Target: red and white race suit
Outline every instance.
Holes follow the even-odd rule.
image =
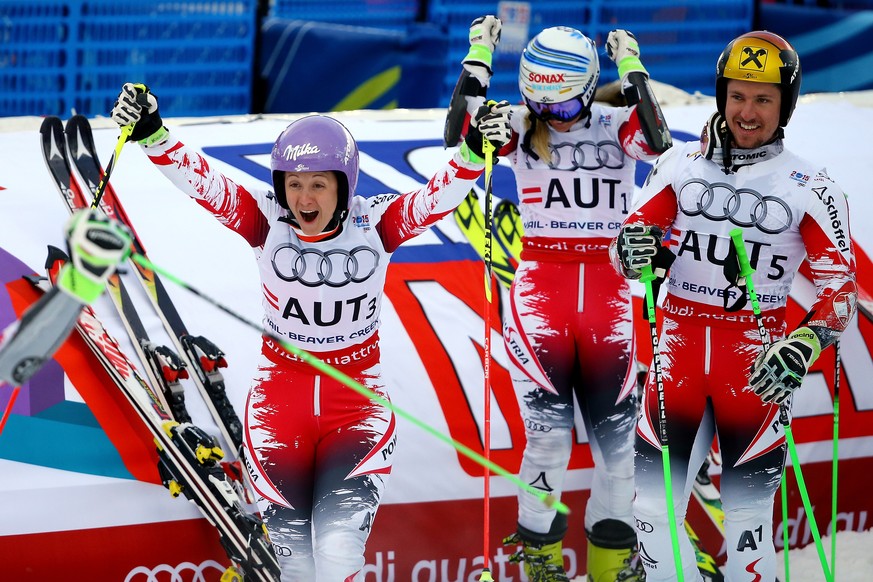
[[[268,190],[247,190],[213,169],[204,157],[170,136],[159,144],[144,148],[152,162],[175,184],[251,245],[259,268],[263,292],[264,324],[272,333],[320,358],[387,399],[386,388],[381,377],[378,335],[380,311],[388,261],[400,244],[418,235],[461,203],[483,170],[483,165],[467,163],[458,154],[419,190],[403,194],[386,194],[367,199],[355,195],[339,235],[317,242],[303,242],[283,219],[290,215]],[[392,463],[396,439],[394,413],[315,370],[265,337],[258,372],[246,403],[245,426],[252,481],[261,498],[259,504],[282,568],[283,580],[331,582],[353,579],[364,564],[364,548]]]
[[[590,125],[583,120],[564,133],[548,128],[552,160],[537,159],[522,147],[529,124],[525,107],[515,111],[512,120],[515,137],[503,155],[511,162],[517,184],[524,230],[522,257],[511,288],[510,312],[505,316],[504,333],[514,386],[525,423],[527,442],[520,471],[521,480],[560,498],[571,452],[575,395],[584,425],[575,428],[586,431],[595,463],[590,498],[585,511],[585,525],[589,532],[595,523],[611,517],[632,526],[633,470],[633,438],[636,414],[635,369],[629,284],[616,274],[609,263],[607,248],[629,211],[634,188],[635,160],[656,157],[646,144],[634,109],[593,104]],[[519,493],[519,526],[538,534],[549,533],[556,513],[532,496]]]
[[[721,166],[701,156],[699,141],[674,147],[658,159],[626,224],[657,226],[669,235],[667,245],[676,256],[668,275],[659,344],[676,521],[682,524],[693,480],[717,432],[722,459],[721,493],[725,514],[725,537],[728,556],[726,578],[734,580],[775,580],[776,569],[772,527],[773,499],[783,471],[786,448],[777,405],[764,404],[748,387],[748,373],[763,345],[750,304],[737,311],[726,311],[744,290],[730,287],[723,268],[732,244],[730,231],[740,228],[754,273],[753,281],[765,324],[773,341],[781,338],[786,331],[785,308],[795,274],[804,259],[808,261],[818,296],[804,324],[824,330],[823,348],[843,331],[853,314],[856,295],[847,203],[843,191],[828,177],[824,169],[783,149],[779,141],[760,149],[734,151],[734,159],[746,164],[726,175]],[[638,428],[635,513],[641,556],[650,581],[676,579],[667,514],[658,425],[658,390],[652,371],[647,380]],[[685,579],[697,579],[695,555],[682,527],[678,528]]]

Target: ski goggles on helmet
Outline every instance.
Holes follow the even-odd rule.
[[[538,118],[543,121],[548,121],[554,119],[560,121],[569,121],[575,119],[586,109],[582,102],[581,96],[563,102],[551,103],[542,103],[533,101],[526,97],[524,97],[528,109]]]

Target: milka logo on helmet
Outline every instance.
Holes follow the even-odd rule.
[[[564,73],[554,73],[546,74],[533,72],[529,72],[529,81],[533,83],[548,83],[546,84],[564,83]]]
[[[321,153],[317,145],[313,145],[307,142],[307,143],[299,145],[290,145],[286,147],[283,153],[284,159],[290,161],[296,160],[298,156]]]

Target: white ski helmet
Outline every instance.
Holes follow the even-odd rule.
[[[559,26],[543,30],[530,41],[521,55],[519,73],[519,89],[524,100],[531,112],[544,121],[555,118],[564,121],[573,119],[582,113],[587,115],[593,100],[600,73],[599,61],[594,42],[577,29]]]

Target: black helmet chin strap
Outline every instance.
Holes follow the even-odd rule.
[[[538,118],[530,111],[529,117],[531,124],[529,130],[525,134],[521,146],[522,151],[527,155],[536,161],[539,160],[539,155],[535,153],[530,144],[538,122]]]
[[[722,163],[723,167],[722,170],[725,175],[731,174],[732,168],[731,145],[732,139],[731,131],[727,130],[722,138]]]

